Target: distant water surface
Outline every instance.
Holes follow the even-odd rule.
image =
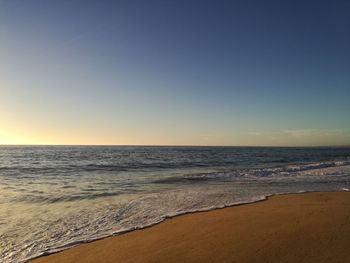
[[[130,146],[110,147],[86,146],[82,147],[50,146],[25,147],[13,146],[0,146],[0,262],[21,262],[40,255],[57,251],[88,241],[157,223],[168,217],[192,211],[206,210],[236,204],[260,200],[271,194],[290,193],[305,191],[348,191],[350,187],[350,148],[291,148],[247,147],[135,147]]]

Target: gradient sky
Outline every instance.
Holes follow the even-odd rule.
[[[172,1],[32,1],[0,0],[0,144],[126,144],[237,145],[350,145],[350,1],[344,1]]]

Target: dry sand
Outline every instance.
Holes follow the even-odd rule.
[[[153,227],[124,234],[116,237],[112,237],[86,244],[58,253],[36,259],[35,263],[53,263],[125,262],[202,262],[282,262],[286,263],[315,262],[350,262],[350,193],[343,192],[331,193],[312,193],[285,195],[272,197],[265,201],[206,212],[183,215],[165,221]]]

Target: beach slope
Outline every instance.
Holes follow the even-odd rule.
[[[350,193],[345,192],[315,193],[294,194],[277,196],[272,197],[265,201],[206,212],[189,214],[172,218],[152,227],[127,233],[119,236],[107,238],[87,244],[83,244],[68,250],[33,260],[34,263],[105,262],[202,262],[282,262],[286,263],[305,262],[350,262]]]

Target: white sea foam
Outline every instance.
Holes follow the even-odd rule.
[[[327,162],[298,165],[291,165],[283,167],[255,169],[244,169],[232,171],[193,174],[185,176],[165,178],[157,181],[161,183],[174,182],[183,182],[219,180],[233,181],[250,180],[296,180],[301,179],[302,177],[314,179],[325,177],[332,177],[332,179],[337,179],[343,175],[348,176],[350,173],[350,161],[336,161],[332,162]]]
[[[112,235],[118,235],[132,230],[145,228],[161,222],[166,219],[183,214],[201,211],[206,211],[238,204],[254,202],[265,199],[265,195],[248,197],[239,197],[235,199],[229,196],[229,192],[222,193],[222,189],[207,188],[204,195],[201,189],[189,189],[186,191],[180,191],[152,194],[141,197],[134,196],[115,204],[102,207],[88,208],[83,209],[74,213],[67,214],[63,217],[53,218],[53,221],[41,222],[41,224],[35,224],[27,222],[32,230],[37,230],[34,233],[28,232],[23,240],[18,243],[11,251],[3,251],[3,257],[4,262],[23,262],[29,259],[63,250],[77,245],[78,244],[88,242]],[[6,235],[1,242],[6,248]],[[116,200],[103,200],[110,203],[114,203],[119,202]],[[209,201],[204,200],[205,197],[211,197]],[[17,253],[13,252],[16,248]]]

